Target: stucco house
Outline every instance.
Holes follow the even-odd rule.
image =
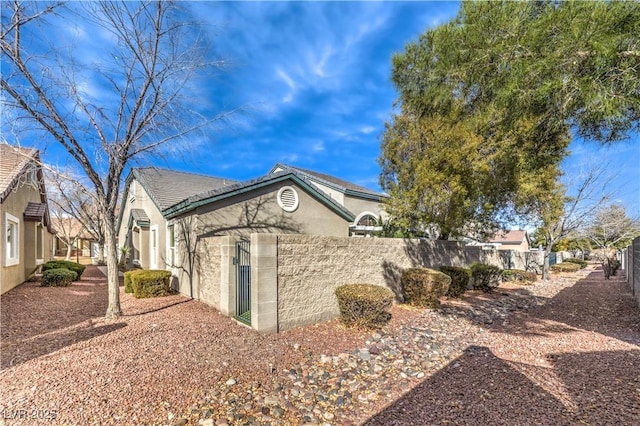
[[[119,247],[125,247],[129,261],[145,269],[168,269],[174,273],[174,287],[184,294],[198,299],[199,278],[195,255],[199,239],[212,236],[232,235],[247,236],[253,233],[284,233],[331,236],[346,236],[373,232],[377,221],[384,213],[381,206],[384,196],[367,189],[331,176],[277,163],[266,175],[244,182],[152,167],[133,169],[126,180],[124,195],[117,226]]]
[[[0,293],[4,293],[25,281],[36,272],[39,266],[52,258],[54,233],[51,224],[43,175],[38,150],[12,146],[5,143],[0,143],[0,219],[2,223],[0,230],[0,237],[3,242],[0,246],[1,269],[0,278]]]
[[[512,230],[508,231],[500,231],[487,241],[491,244],[495,245],[498,250],[513,250],[525,252],[530,250],[530,246],[529,237],[526,230]]]

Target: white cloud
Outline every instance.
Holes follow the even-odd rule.
[[[360,129],[360,132],[367,135],[372,133],[376,130],[375,127],[371,126],[365,126]]]
[[[316,152],[321,152],[325,150],[325,146],[323,142],[321,141],[316,143],[315,143],[312,148],[313,151]]]

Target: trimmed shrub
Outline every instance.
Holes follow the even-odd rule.
[[[370,329],[382,328],[390,319],[390,314],[388,311],[392,304],[394,299],[394,295],[392,291],[384,287],[368,284],[349,284],[336,287],[335,293],[338,303],[341,321],[345,326],[352,327],[360,327]]]
[[[581,270],[587,266],[587,262],[583,260],[576,258],[567,258],[569,259],[564,259],[563,262],[568,263],[574,263],[580,265]]]
[[[617,275],[617,271],[619,270],[621,266],[621,262],[619,260],[615,259],[610,261],[611,269],[611,275]]]
[[[42,275],[41,286],[46,287],[55,287],[68,286],[77,279],[77,273],[73,271],[63,268],[58,268],[54,269],[48,269],[44,271]]]
[[[561,262],[550,267],[551,270],[556,273],[569,272],[576,272],[580,269],[580,265],[575,263],[563,262]]]
[[[528,283],[532,283],[536,281],[537,276],[534,272],[515,269],[507,269],[502,271],[502,281],[515,281],[527,284]]]
[[[447,275],[441,272],[425,268],[411,268],[403,271],[401,278],[401,283],[405,299],[408,304],[415,306],[436,308],[440,306],[439,298],[443,296],[447,293],[452,279]]]
[[[163,270],[140,270],[130,275],[131,285],[133,291],[133,295],[137,298],[159,297],[171,294],[170,282],[171,272]]]
[[[143,270],[132,270],[124,272],[124,287],[125,293],[133,293],[133,288],[131,276],[134,274],[141,272],[146,272]]]
[[[493,265],[478,263],[471,264],[471,271],[472,285],[474,289],[478,289],[484,292],[491,292],[493,288],[498,287],[501,281],[502,273],[501,269]]]
[[[42,271],[44,272],[48,270],[57,269],[66,269],[72,271],[76,273],[76,277],[74,281],[79,279],[83,273],[86,268],[85,266],[78,263],[64,260],[54,260],[44,263],[42,266]]]
[[[466,290],[470,280],[471,272],[468,268],[449,266],[441,266],[440,271],[449,276],[451,280],[448,291],[446,292],[446,296],[453,297],[457,298],[462,296]]]

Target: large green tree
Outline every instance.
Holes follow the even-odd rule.
[[[465,233],[470,225],[489,231],[514,215],[536,215],[541,196],[547,204],[562,204],[563,193],[557,190],[560,167],[573,133],[605,143],[613,142],[638,129],[640,106],[640,3],[634,2],[464,2],[458,15],[453,21],[426,32],[393,58],[393,81],[399,93],[398,111],[387,124],[382,138],[381,185],[390,195],[388,211],[409,228],[437,224],[440,239]],[[559,200],[547,200],[550,194]]]

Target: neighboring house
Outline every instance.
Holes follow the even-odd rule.
[[[373,232],[382,213],[381,204],[385,196],[334,177],[278,164],[267,175],[245,182],[237,182],[224,179],[157,168],[134,168],[126,180],[123,201],[117,226],[119,246],[128,248],[129,260],[146,269],[171,269],[176,277],[176,287],[182,292],[197,298],[197,271],[191,260],[198,238],[221,235],[234,235],[247,236],[252,233],[289,233],[332,236],[346,236]]]
[[[56,236],[53,244],[55,256],[73,257],[80,256],[87,257],[96,255],[95,250],[95,244],[91,244],[96,240],[85,228],[83,224],[78,219],[71,217],[55,217],[55,213],[52,222],[52,226],[56,231]]]
[[[5,143],[0,143],[0,219],[2,223],[0,230],[0,237],[3,242],[0,246],[1,267],[0,282],[0,293],[3,293],[22,283],[35,273],[40,265],[52,258],[54,232],[51,225],[42,169],[41,168],[38,150],[11,146]]]
[[[527,231],[523,230],[512,230],[510,231],[501,231],[497,233],[488,241],[490,244],[495,245],[498,250],[513,250],[525,252],[530,250],[530,245]]]

